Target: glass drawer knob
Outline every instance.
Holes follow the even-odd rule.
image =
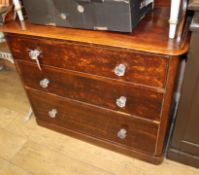
[[[29,53],[29,57],[33,60],[34,60],[38,59],[41,53],[39,50],[35,49],[34,50],[30,50]]]
[[[123,128],[119,130],[117,134],[117,137],[121,139],[125,139],[127,135],[127,130]]]
[[[50,81],[46,78],[40,81],[40,86],[45,89],[46,88],[49,86]]]
[[[116,100],[116,105],[121,108],[124,108],[126,106],[127,98],[123,96],[122,96]]]
[[[36,50],[29,50],[29,56],[32,60],[36,61],[36,63],[39,69],[41,70],[41,66],[39,61],[39,57],[41,53],[39,50],[35,49]]]
[[[125,75],[126,67],[124,64],[119,64],[119,65],[115,67],[114,71],[115,75],[119,76],[120,77]]]
[[[56,118],[56,117],[58,113],[57,109],[52,109],[52,110],[48,112],[48,116],[51,118]]]

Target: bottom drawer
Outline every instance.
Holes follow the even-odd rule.
[[[133,148],[140,151],[150,153],[154,153],[155,148],[158,129],[158,124],[152,123],[131,117],[125,115],[120,113],[111,111],[93,106],[66,98],[63,98],[52,94],[44,93],[41,91],[31,89],[27,89],[28,95],[35,114],[38,119],[48,122],[50,124],[54,124],[66,128],[97,138],[101,139],[118,144],[131,149]]]

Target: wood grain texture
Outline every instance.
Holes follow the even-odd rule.
[[[75,175],[82,175],[83,170],[87,175],[99,173],[108,172],[112,175],[159,175],[157,174],[166,175],[199,175],[199,169],[194,168],[165,159],[163,163],[158,166],[147,163],[125,155],[121,154],[124,150],[118,151],[119,154],[113,151],[115,145],[112,146],[111,150],[105,149],[101,147],[90,144],[81,140],[70,137],[36,125],[34,118],[27,123],[23,121],[23,117],[26,112],[25,108],[29,103],[21,103],[28,100],[26,98],[23,94],[23,88],[21,87],[19,78],[17,78],[16,72],[8,71],[3,71],[0,75],[0,80],[4,79],[3,83],[1,83],[0,90],[1,95],[6,94],[10,97],[6,99],[10,101],[4,106],[12,109],[10,113],[9,109],[7,110],[11,118],[16,118],[16,115],[12,113],[13,108],[10,107],[9,104],[20,104],[20,108],[15,107],[14,110],[17,110],[19,120],[22,119],[16,126],[16,131],[18,127],[22,134],[30,131],[25,129],[21,130],[20,128],[24,128],[24,125],[33,125],[34,129],[27,139],[27,142],[11,160],[12,163],[0,159],[0,175],[7,175],[54,175],[58,171],[59,175],[72,174],[75,170]],[[8,132],[15,132],[12,128],[15,122],[13,121],[13,125],[9,125],[3,132],[4,136]],[[126,155],[140,155],[139,151],[133,154],[133,149]],[[10,80],[15,80],[12,90],[8,89],[11,85]],[[67,165],[71,165],[71,159],[73,162],[73,168],[68,168],[64,169]],[[13,94],[19,94],[19,98],[13,97]],[[0,99],[0,105],[5,99],[5,97]],[[88,169],[82,169],[79,167],[84,167],[88,165]],[[0,119],[0,123],[4,121],[3,116]],[[57,160],[58,159],[64,163],[59,164]],[[64,141],[57,138],[64,137]],[[68,129],[65,134],[69,133]],[[49,169],[54,170],[49,172]],[[149,158],[149,155],[145,156]],[[34,160],[35,164],[32,164]],[[26,172],[30,170],[30,173]],[[1,104],[0,109],[2,109]],[[44,163],[43,161],[48,161]]]
[[[7,130],[3,129],[0,129],[0,157],[6,160],[9,160],[23,147],[27,140],[23,137],[13,134],[9,132],[4,132]]]
[[[13,174],[16,175],[32,175],[32,174],[19,167],[18,167],[15,165],[14,165],[8,161],[4,160],[0,158],[0,174],[13,175]]]
[[[199,168],[199,134],[198,136],[199,130],[198,126],[199,120],[199,110],[198,106],[199,102],[199,90],[198,92],[199,86],[199,61],[198,56],[199,52],[198,47],[199,39],[199,35],[198,31],[194,31],[192,34],[189,54],[188,55],[188,59],[185,72],[184,80],[182,88],[181,99],[179,104],[179,108],[176,117],[175,126],[173,132],[173,136],[170,142],[170,145],[168,153],[168,158]]]
[[[86,45],[78,44],[74,44],[67,42],[45,39],[23,37],[14,35],[8,35],[7,37],[9,44],[11,50],[15,59],[21,59],[31,61],[28,51],[36,49],[41,51],[41,55],[39,57],[40,64],[49,65],[75,71],[79,71],[85,73],[112,78],[121,81],[132,82],[140,84],[162,88],[165,86],[166,75],[167,71],[167,64],[169,60],[165,57],[156,56],[151,54],[138,54],[131,52],[127,50],[111,48],[97,47]],[[114,68],[120,64],[124,64],[126,68],[125,76],[119,77],[114,73]],[[21,55],[21,51],[23,51],[23,56]]]
[[[171,0],[155,0],[154,4],[155,2],[155,8],[166,7],[170,7],[171,3]]]
[[[5,128],[10,124],[13,119],[17,117],[18,113],[14,112],[16,111],[11,111],[6,108],[5,108],[1,106],[1,110],[0,117],[1,119],[0,124],[0,128]]]
[[[40,71],[36,65],[28,62],[16,61],[16,65],[18,66],[20,74],[26,86],[30,87],[55,94],[84,102],[124,113],[129,114],[148,119],[153,120],[160,121],[160,116],[163,97],[164,94],[148,88],[126,84],[120,82],[107,80],[103,80],[93,79],[90,77],[84,77],[79,73],[67,71],[51,67],[45,66],[42,67],[42,71]],[[127,98],[126,107],[121,108],[116,105],[116,100],[122,96],[124,96]],[[46,78],[50,81],[48,88],[42,88],[39,82]]]
[[[101,32],[97,31],[85,30],[72,29],[57,27],[48,27],[40,25],[35,25],[31,24],[26,20],[23,27],[17,22],[12,22],[2,26],[0,26],[0,31],[7,33],[13,33],[23,35],[43,37],[65,40],[74,42],[79,43],[84,43],[90,45],[100,45],[108,47],[122,48],[137,51],[139,51],[160,54],[168,56],[169,55],[181,55],[187,52],[189,45],[187,36],[183,37],[179,43],[177,40],[171,40],[168,38],[169,28],[169,22],[168,24],[169,16],[169,8],[157,8],[152,12],[147,15],[139,24],[132,33],[124,34],[126,33]]]
[[[99,108],[97,108],[69,99],[59,97],[55,95],[51,95],[46,93],[41,93],[41,91],[26,89],[28,94],[29,99],[31,99],[31,103],[35,114],[38,119],[53,124],[79,132],[94,137],[121,145],[128,148],[136,149],[149,153],[154,154],[157,133],[158,125],[154,123],[147,122],[123,115],[117,112],[112,112],[107,110],[103,110]],[[117,133],[123,128],[127,130],[127,136],[124,140],[117,137]],[[56,118],[50,118],[47,113],[53,109],[57,109],[58,112]]]
[[[168,71],[167,86],[166,93],[164,97],[164,102],[162,110],[160,126],[159,125],[158,137],[156,147],[156,152],[154,152],[158,155],[160,155],[164,152],[165,144],[165,138],[167,133],[169,116],[170,116],[172,102],[173,100],[173,96],[175,88],[175,79],[176,81],[179,65],[180,59],[177,57],[171,57],[170,62],[169,70]]]
[[[128,148],[121,145],[115,144],[114,142],[110,142],[105,140],[99,139],[96,137],[92,137],[86,134],[81,133],[76,131],[59,126],[55,124],[51,123],[41,120],[37,120],[37,122],[39,125],[53,130],[70,136],[76,138],[93,144],[119,153],[132,157],[155,164],[159,165],[163,160],[163,156],[158,156],[150,154],[145,153],[147,152],[142,152],[135,149],[128,149]]]
[[[156,164],[161,162],[163,157],[165,138],[173,94],[174,87],[180,55],[186,53],[189,45],[189,36],[183,35],[180,41],[172,40],[168,40],[168,21],[169,11],[167,7],[160,9],[156,9],[150,14],[143,19],[133,33],[127,34],[118,33],[80,30],[34,25],[25,22],[25,28],[21,28],[18,23],[14,22],[1,27],[0,29],[6,32],[7,39],[16,61],[18,70],[21,75],[26,87],[30,101],[37,118],[37,122],[41,125],[72,136],[79,138],[115,151],[139,158]],[[42,53],[39,60],[43,69],[40,73],[29,58],[28,49],[40,49]],[[118,93],[130,97],[129,105],[123,110],[115,108],[114,100],[118,97]],[[124,64],[128,67],[125,76],[121,78],[115,77],[113,70],[117,64]],[[45,78],[49,78],[51,82],[48,89],[45,91],[39,87],[39,80]],[[117,136],[117,132],[123,128],[127,130],[127,137],[121,140]],[[57,118],[52,119],[48,117],[48,112],[55,108],[58,110]]]
[[[198,156],[194,156],[193,154],[190,154],[186,152],[178,150],[179,149],[170,148],[167,154],[168,159],[172,160],[173,161],[179,162],[183,164],[189,165],[190,167],[193,166],[191,167],[196,167],[198,170],[199,166],[199,160]],[[197,175],[197,173],[195,174]]]
[[[22,167],[28,171],[38,175],[63,175],[67,174],[74,175],[80,175],[78,174],[86,175],[90,174],[95,175],[109,175],[113,174],[108,172],[101,169],[99,169],[94,166],[85,163],[77,160],[78,159],[73,159],[58,152],[55,152],[42,145],[36,144],[33,142],[29,142],[23,147],[17,155],[13,158],[11,162],[16,165]]]

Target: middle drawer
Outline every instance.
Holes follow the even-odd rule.
[[[129,115],[134,115],[153,120],[160,121],[160,115],[163,98],[163,93],[157,92],[154,90],[144,87],[131,85],[115,81],[111,81],[107,79],[98,79],[94,76],[86,77],[84,76],[86,75],[75,72],[68,71],[47,66],[43,66],[42,71],[38,70],[37,65],[32,63],[21,61],[15,61],[24,82],[26,86],[41,90],[80,101],[95,105],[109,109],[125,113]]]

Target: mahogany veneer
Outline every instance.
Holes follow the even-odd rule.
[[[158,128],[158,124],[147,122],[115,112],[91,106],[78,101],[70,100],[72,99],[58,97],[54,95],[43,93],[41,94],[38,90],[27,89],[28,95],[30,99],[32,99],[31,103],[35,111],[36,116],[41,120],[50,123],[85,134],[115,143],[115,144],[124,145],[128,149],[134,148],[148,153],[153,153],[155,148],[157,134]],[[128,133],[128,137],[124,140],[117,138],[117,133],[122,127],[126,128]],[[59,111],[55,119],[49,118],[47,114],[52,107],[56,108]]]
[[[14,57],[17,68],[23,82],[38,123],[38,124],[55,130],[125,154],[139,158],[157,164],[161,162],[163,158],[164,144],[170,109],[172,100],[173,92],[180,56],[188,51],[188,36],[184,34],[181,40],[168,40],[169,14],[169,8],[154,9],[156,10],[144,18],[133,32],[128,34],[83,30],[44,26],[37,25],[33,25],[26,21],[22,28],[18,22],[9,23],[0,27],[0,30],[6,33],[7,40]],[[40,51],[36,60],[29,53],[34,50]],[[41,67],[41,71],[36,63],[37,59]]]
[[[11,50],[15,58],[28,61],[32,61],[29,56],[29,50],[35,48],[41,51],[41,55],[39,56],[41,64],[48,65],[80,72],[102,76],[119,80],[131,82],[153,86],[161,88],[165,86],[168,62],[167,58],[156,56],[149,54],[138,54],[134,52],[125,50],[118,48],[110,48],[95,46],[91,46],[79,43],[70,43],[65,41],[61,41],[45,39],[32,38],[20,36],[14,36],[8,35],[7,38],[9,41]],[[125,76],[119,77],[113,73],[113,71],[116,65],[121,63],[125,64],[126,68]],[[22,58],[21,54],[22,49],[24,53]]]
[[[138,87],[130,84],[113,81],[102,79],[101,80],[97,79],[90,78],[89,76],[85,76],[80,73],[63,70],[52,67],[42,66],[42,72],[37,68],[36,64],[29,63],[20,61],[16,61],[16,63],[19,68],[21,77],[22,77],[25,84],[29,87],[56,94],[60,96],[66,97],[84,102],[93,104],[102,107],[122,112],[129,114],[135,115],[149,119],[160,121],[161,106],[163,99],[163,92],[159,92],[145,87]],[[121,96],[127,96],[127,103],[125,108],[120,108],[115,105],[115,101]],[[48,88],[42,88],[39,83],[41,81],[46,78],[50,81]]]

